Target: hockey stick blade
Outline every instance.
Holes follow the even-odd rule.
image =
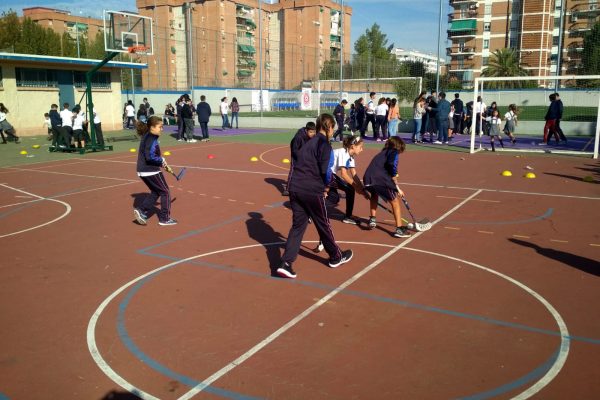
[[[186,167],[183,167],[177,175],[175,175],[175,176],[177,180],[177,181],[181,180],[186,171]]]
[[[415,227],[416,230],[420,232],[426,231],[430,229],[431,229],[432,225],[428,218],[424,218],[419,221],[415,221],[414,223]]]

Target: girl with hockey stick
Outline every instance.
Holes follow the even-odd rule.
[[[399,155],[405,151],[405,142],[398,136],[389,138],[381,152],[374,157],[367,169],[364,176],[364,180],[365,188],[370,195],[370,209],[369,228],[373,229],[377,226],[376,215],[379,197],[380,197],[392,206],[396,227],[393,236],[400,238],[410,237],[410,233],[407,227],[402,226],[401,205],[400,198],[404,196],[404,192],[398,188],[398,163]]]

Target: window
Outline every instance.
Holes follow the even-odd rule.
[[[110,72],[96,72],[92,78],[92,88],[109,89],[111,88],[111,81]],[[85,72],[79,71],[74,71],[74,86],[78,88],[86,88],[86,79]]]
[[[489,49],[489,40],[484,40],[483,43],[483,49]]]
[[[486,4],[485,7],[485,13],[486,15],[490,15],[492,11],[492,4]]]
[[[482,60],[482,64],[483,66],[487,66],[489,62],[489,57],[483,57]]]
[[[38,69],[26,68],[15,68],[16,76],[16,81],[17,87],[58,87],[57,79],[55,70]]]
[[[560,37],[558,36],[554,36],[553,39],[553,44],[554,46],[558,46],[559,45]]]
[[[489,32],[491,29],[491,23],[489,22],[485,22],[484,25],[484,30],[485,32]]]

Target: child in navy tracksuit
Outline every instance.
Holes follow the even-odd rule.
[[[316,132],[316,127],[314,122],[308,122],[304,127],[299,129],[290,142],[291,158],[290,170],[288,176],[288,183],[293,173],[294,165],[298,158],[298,153],[304,144],[310,139],[315,136]],[[287,184],[285,184],[284,189],[282,194],[285,196],[289,196],[289,192],[287,188]]]
[[[159,145],[159,138],[162,132],[163,123],[161,118],[157,116],[151,116],[146,123],[138,122],[137,131],[141,137],[137,162],[137,174],[148,187],[151,192],[145,199],[140,207],[134,209],[134,217],[139,224],[146,225],[148,217],[148,212],[153,209],[154,205],[160,196],[161,202],[161,208],[158,213],[159,221],[159,225],[167,226],[177,224],[177,221],[170,217],[170,209],[171,203],[169,187],[160,169],[162,167],[166,170],[170,169],[166,161],[161,155],[161,151]]]
[[[379,197],[391,204],[397,228],[393,234],[396,237],[409,237],[410,234],[407,228],[402,226],[401,209],[399,195],[403,198],[404,194],[397,186],[398,170],[398,158],[400,153],[404,152],[405,148],[405,144],[400,137],[395,136],[388,139],[383,150],[374,157],[366,171],[364,176],[364,180],[365,189],[371,194],[370,205],[370,212],[369,227],[372,229],[376,227],[376,213]]]
[[[294,166],[294,170],[289,182],[290,201],[293,214],[293,223],[289,233],[280,267],[275,272],[280,276],[286,278],[293,278],[297,276],[291,267],[299,251],[302,239],[308,223],[309,217],[313,220],[321,241],[330,258],[328,264],[332,269],[351,260],[353,254],[351,250],[342,251],[336,243],[326,210],[325,200],[327,187],[331,181],[332,175],[331,167],[334,160],[333,151],[329,142],[334,132],[335,122],[334,118],[328,114],[323,114],[317,118],[316,125],[317,134],[305,144],[298,153],[298,159]]]

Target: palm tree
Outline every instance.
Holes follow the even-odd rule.
[[[493,52],[489,60],[487,67],[482,71],[481,76],[486,77],[508,77],[529,76],[529,72],[523,68],[523,67],[520,63],[518,55],[514,49],[502,48]],[[534,81],[492,81],[488,83],[488,87],[493,89],[512,88],[521,88],[535,86]]]

